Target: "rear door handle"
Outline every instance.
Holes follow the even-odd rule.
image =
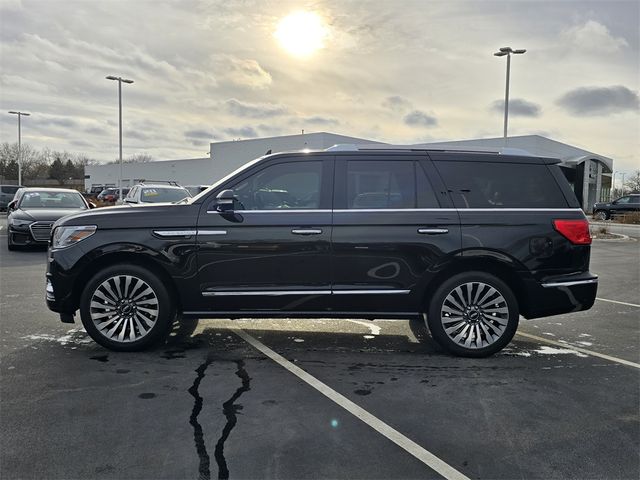
[[[446,228],[420,228],[416,231],[420,234],[432,235],[445,234],[446,234],[450,231]]]
[[[322,233],[322,229],[292,229],[291,232],[292,234],[301,235],[317,235]]]

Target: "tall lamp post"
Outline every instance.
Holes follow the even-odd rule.
[[[510,72],[510,60],[512,54],[524,54],[526,51],[526,49],[518,49],[514,50],[510,47],[501,47],[498,52],[494,53],[494,57],[495,56],[501,57],[507,55],[506,80],[505,98],[504,119],[504,142],[506,147],[507,141],[508,115],[509,94]]]
[[[129,79],[125,79],[121,77],[111,76],[107,76],[106,79],[111,80],[118,81],[118,88],[119,110],[119,162],[120,166],[119,185],[119,201],[122,202],[123,165],[122,148],[122,90],[121,86],[123,82],[129,84],[135,83],[134,81]]]
[[[21,116],[30,116],[30,113],[23,112],[17,111],[9,111],[8,113],[17,115],[18,119],[18,185],[21,186],[22,184],[22,169],[21,162],[22,164],[21,157],[22,157],[21,153]]]

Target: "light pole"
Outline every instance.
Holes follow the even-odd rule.
[[[119,114],[119,162],[120,166],[119,185],[119,201],[122,202],[122,193],[123,171],[122,144],[122,93],[121,86],[123,82],[129,84],[135,83],[134,81],[129,79],[125,79],[121,77],[111,76],[107,76],[106,79],[111,80],[118,81]]]
[[[9,111],[8,113],[17,115],[18,119],[18,185],[20,186],[22,185],[21,150],[21,116],[30,116],[30,113],[23,112],[17,111]]]
[[[505,98],[504,121],[504,142],[506,147],[507,141],[508,111],[509,95],[510,71],[510,59],[512,54],[524,54],[526,51],[526,49],[520,49],[514,50],[510,47],[502,47],[493,55],[499,57],[507,55],[506,79]]]

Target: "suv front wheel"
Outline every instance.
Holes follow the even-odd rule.
[[[440,285],[434,294],[428,307],[427,317],[426,321],[433,337],[439,344],[453,354],[468,357],[483,357],[491,355],[499,351],[510,342],[517,329],[519,318],[519,310],[517,301],[511,289],[499,278],[483,272],[468,272],[455,275]]]
[[[168,291],[159,278],[147,269],[136,265],[117,264],[104,269],[94,276],[88,283],[81,296],[80,308],[81,320],[87,332],[96,342],[109,349],[119,351],[135,351],[142,350],[165,339],[175,318],[175,308]]]

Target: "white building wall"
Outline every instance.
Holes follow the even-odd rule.
[[[264,155],[269,149],[273,153],[306,149],[315,150],[322,150],[339,143],[360,144],[379,143],[369,140],[322,132],[315,133],[244,140],[210,143],[210,158],[204,158],[177,160],[155,161],[144,163],[123,164],[123,187],[138,183],[139,179],[154,180],[175,181],[183,185],[209,185],[222,178],[249,161]],[[85,188],[89,189],[92,185],[104,185],[111,184],[117,186],[119,177],[120,168],[119,164],[87,166],[85,170]]]

